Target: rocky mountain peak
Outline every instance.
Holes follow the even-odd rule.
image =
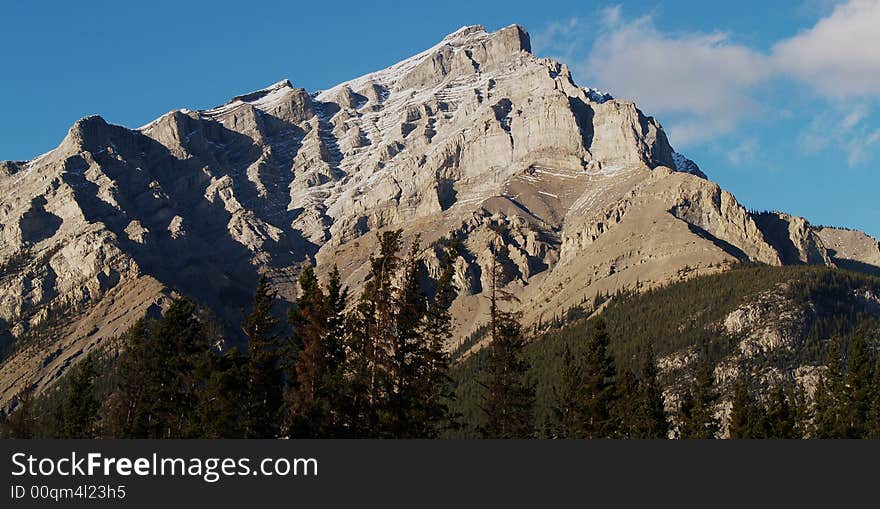
[[[297,292],[296,278],[305,263],[316,264],[319,274],[335,264],[355,291],[365,280],[378,231],[400,228],[409,243],[420,233],[427,270],[436,275],[438,243],[442,237],[457,239],[456,282],[462,292],[453,309],[461,336],[482,324],[492,245],[499,247],[509,290],[520,298],[526,321],[538,321],[605,291],[662,284],[685,274],[717,271],[738,261],[871,265],[878,259],[877,245],[854,233],[826,231],[817,236],[808,222],[787,216],[757,217],[743,208],[732,195],[706,179],[696,164],[673,150],[660,123],[630,103],[575,83],[566,65],[531,54],[528,32],[512,25],[492,33],[479,26],[463,27],[428,49],[384,69],[311,93],[284,80],[205,111],[175,110],[136,130],[110,124],[95,115],[76,122],[58,148],[29,162],[0,162],[0,327],[24,342],[36,329],[50,329],[59,340],[16,351],[16,358],[0,365],[0,381],[14,379],[0,396],[0,405],[24,383],[47,385],[80,354],[99,347],[149,310],[160,308],[173,291],[193,297],[231,325],[239,319],[260,273],[268,273],[283,299],[292,300]]]

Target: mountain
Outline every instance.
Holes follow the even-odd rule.
[[[721,397],[717,409],[726,429],[736,382],[746,379],[755,393],[765,400],[773,388],[781,386],[792,393],[801,392],[809,402],[814,400],[817,382],[825,369],[825,356],[829,338],[839,338],[842,352],[850,352],[851,339],[859,335],[875,346],[880,338],[880,278],[822,266],[777,266],[741,264],[728,271],[677,281],[639,293],[624,291],[611,295],[602,303],[602,315],[590,314],[592,302],[552,327],[545,326],[526,347],[525,356],[530,367],[527,378],[537,389],[535,429],[555,429],[557,418],[552,410],[555,399],[554,390],[565,348],[569,348],[576,360],[587,357],[587,339],[600,315],[610,335],[610,348],[618,372],[638,371],[646,352],[654,351],[668,416],[676,422],[680,403],[690,387],[701,358],[712,366],[716,390]],[[457,364],[452,374],[458,385],[455,409],[472,428],[453,433],[457,436],[471,436],[483,420],[479,366],[485,361],[483,350]]]
[[[321,275],[337,264],[347,284],[356,289],[363,285],[378,231],[401,228],[408,244],[419,235],[429,273],[437,275],[441,237],[459,239],[456,281],[462,293],[452,308],[461,338],[485,321],[485,298],[491,244],[496,244],[507,275],[506,287],[518,298],[526,322],[543,321],[598,294],[625,288],[650,288],[681,277],[722,271],[743,260],[768,264],[822,264],[870,272],[880,270],[880,245],[862,232],[810,225],[807,220],[781,213],[752,214],[705,175],[694,162],[674,151],[660,123],[629,102],[575,84],[566,65],[532,55],[528,33],[518,25],[491,32],[474,25],[454,32],[433,47],[388,68],[321,91],[309,92],[285,80],[204,111],[175,110],[134,131],[91,115],[76,122],[57,148],[32,160],[0,162],[0,347],[0,406],[26,385],[43,389],[86,353],[100,347],[146,314],[159,314],[171,297],[182,293],[204,305],[225,325],[231,342],[259,273],[266,273],[288,303],[296,296],[296,277],[304,264],[316,264]]]

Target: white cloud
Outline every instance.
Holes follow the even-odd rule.
[[[646,16],[631,22],[606,25],[596,41],[584,65],[574,67],[578,74],[585,74],[590,85],[609,90],[616,96],[636,100],[645,111],[672,115],[669,130],[676,143],[685,144],[706,139],[733,129],[743,116],[759,110],[752,96],[752,89],[770,76],[766,58],[747,47],[735,43],[724,33],[696,33],[672,35],[661,32],[654,26],[652,18]],[[619,12],[604,19],[620,20]]]
[[[531,42],[536,51],[566,63],[578,58],[578,53],[587,43],[582,35],[585,31],[582,20],[574,17],[563,20],[553,22],[531,36]]]
[[[759,141],[755,138],[747,138],[740,143],[726,154],[729,161],[735,166],[743,166],[754,162],[757,158],[759,150]]]
[[[838,150],[845,159],[848,166],[853,167],[861,165],[873,160],[874,152],[874,146],[880,144],[880,130],[870,124],[870,117],[871,107],[865,104],[858,104],[851,106],[846,106],[842,103],[817,113],[809,124],[802,129],[798,136],[798,143],[802,151],[806,154],[814,154],[830,148]]]
[[[880,0],[853,0],[836,6],[831,14],[817,22],[813,27],[775,45],[773,52],[774,64],[780,73],[807,82],[820,94],[836,98],[859,96],[880,95]]]
[[[611,6],[605,8],[600,11],[604,24],[613,26],[618,24],[622,17],[622,6],[619,4]]]
[[[673,33],[659,30],[650,15],[628,20],[619,4],[600,10],[592,21],[574,18],[552,25],[538,36],[536,47],[568,62],[580,84],[605,89],[617,97],[634,100],[647,113],[656,115],[663,121],[673,143],[685,146],[707,141],[735,131],[744,122],[762,114],[766,118],[782,114],[777,103],[764,100],[763,89],[781,78],[794,80],[816,95],[806,111],[814,111],[818,125],[834,125],[840,132],[830,136],[807,126],[800,135],[803,146],[827,148],[835,137],[834,146],[847,152],[850,164],[859,164],[869,159],[867,147],[877,144],[868,134],[880,97],[880,0],[852,0],[842,3],[832,3],[828,0],[806,0],[803,8],[821,17],[812,27],[770,46],[770,51],[763,51],[738,42],[729,34],[722,32],[695,32]]]

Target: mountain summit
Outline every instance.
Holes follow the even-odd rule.
[[[538,322],[605,291],[655,286],[692,274],[719,271],[743,259],[775,265],[811,263],[880,271],[878,242],[860,232],[813,227],[804,219],[780,213],[752,214],[705,176],[696,164],[674,151],[660,124],[629,102],[575,84],[567,66],[532,54],[528,32],[516,25],[491,33],[479,26],[462,27],[429,49],[392,66],[318,92],[309,92],[285,80],[204,111],[175,110],[136,130],[109,124],[98,116],[79,119],[56,149],[28,162],[0,162],[0,264],[3,287],[0,291],[0,405],[25,386],[45,387],[85,353],[101,347],[147,313],[159,313],[171,295],[184,293],[208,307],[222,322],[236,323],[260,273],[267,273],[285,300],[296,297],[296,278],[304,264],[315,264],[321,273],[336,263],[347,283],[356,288],[364,282],[378,231],[401,228],[408,243],[420,235],[428,271],[437,272],[440,238],[459,240],[456,281],[461,293],[453,308],[460,336],[485,322],[483,290],[487,285],[491,243],[499,248],[508,290],[519,298],[527,321]]]

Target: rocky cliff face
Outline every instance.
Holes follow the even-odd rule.
[[[268,273],[286,300],[296,297],[295,279],[303,263],[317,263],[320,272],[337,263],[349,285],[361,285],[378,230],[402,227],[408,240],[421,233],[428,269],[436,269],[435,241],[446,235],[461,239],[457,279],[463,293],[455,305],[459,333],[465,334],[482,321],[490,242],[500,243],[511,291],[519,295],[528,321],[551,315],[590,296],[624,286],[659,284],[686,274],[715,271],[741,259],[770,263],[848,263],[850,268],[875,268],[880,262],[863,234],[811,227],[805,220],[785,215],[752,216],[728,193],[706,179],[696,164],[673,151],[660,124],[630,103],[575,84],[566,65],[532,55],[527,32],[516,25],[491,33],[476,25],[460,29],[431,48],[393,66],[319,92],[307,92],[286,80],[205,111],[175,110],[136,130],[108,124],[98,116],[78,120],[57,149],[30,161],[0,163],[0,279],[0,342],[10,352],[0,368],[0,403],[28,384],[46,385],[79,356],[121,332],[146,311],[156,312],[174,291],[191,296],[211,308],[221,320],[236,321],[260,272]]]

